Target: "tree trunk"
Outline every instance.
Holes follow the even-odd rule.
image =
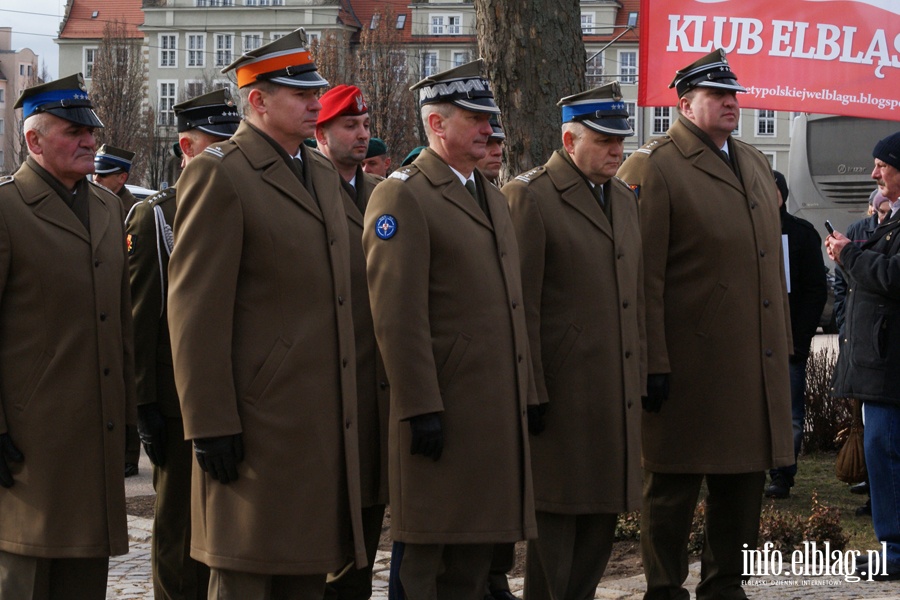
[[[502,112],[502,122],[506,135],[504,170],[499,178],[504,182],[518,174],[546,162],[553,151],[561,146],[561,111],[556,105],[558,99],[585,90],[585,51],[581,33],[580,4],[579,0],[561,0],[551,3],[540,0],[475,0],[478,46],[485,63],[496,101]]]

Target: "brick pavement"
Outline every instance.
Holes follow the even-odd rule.
[[[755,585],[745,587],[749,597],[755,600],[806,600],[810,599],[833,600],[900,600],[900,582],[884,583],[870,582],[848,583],[839,578],[818,577],[802,578],[773,577],[754,580]],[[111,558],[107,600],[152,600],[153,596],[150,580],[150,520],[129,516],[129,533],[131,540],[131,550],[129,554]],[[644,589],[643,575],[634,577],[602,582],[595,595],[596,600],[641,600]],[[373,600],[387,600],[387,583],[390,557],[387,553],[379,552],[376,561]],[[699,562],[691,566],[687,587],[692,593],[699,578]],[[514,579],[510,581],[513,592],[521,597],[522,579]]]

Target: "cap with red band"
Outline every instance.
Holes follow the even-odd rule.
[[[307,38],[304,30],[300,28],[268,44],[247,52],[222,70],[223,74],[235,69],[239,89],[258,81],[268,81],[282,86],[315,89],[329,86],[328,82],[318,74],[316,65],[307,49]]]
[[[331,89],[319,98],[322,108],[319,114],[317,124],[321,125],[340,116],[360,116],[368,113],[367,105],[361,91],[355,86],[341,84]]]

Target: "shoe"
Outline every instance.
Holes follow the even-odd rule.
[[[855,516],[867,516],[872,517],[871,500],[870,498],[865,505],[856,508],[854,512]]]
[[[124,474],[125,477],[130,477],[135,476],[139,474],[139,469],[137,464],[133,463],[125,463]]]
[[[850,492],[854,494],[863,495],[867,495],[870,493],[869,489],[869,485],[868,480],[864,482],[860,483],[850,486]]]
[[[792,485],[789,476],[777,473],[772,478],[772,480],[770,484],[766,486],[764,493],[765,497],[777,499],[785,499],[790,497],[790,488]]]

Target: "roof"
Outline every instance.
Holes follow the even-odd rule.
[[[107,22],[117,21],[125,23],[127,38],[143,38],[144,34],[138,30],[138,26],[143,24],[144,16],[141,8],[142,4],[141,0],[67,0],[66,14],[60,27],[59,39],[102,39]],[[98,13],[96,19],[92,16],[95,11]]]

